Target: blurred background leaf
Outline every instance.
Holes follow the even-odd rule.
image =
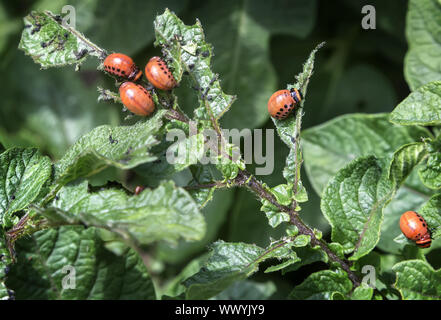
[[[409,0],[409,8],[406,19],[406,35],[409,45],[409,49],[406,55],[404,66],[405,77],[412,91],[429,82],[437,80],[441,80],[441,68],[438,61],[438,58],[441,51],[440,47],[441,41],[440,30],[441,32],[441,4],[435,0]]]

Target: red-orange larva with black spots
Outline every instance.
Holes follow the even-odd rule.
[[[154,102],[150,94],[147,89],[140,85],[132,82],[124,82],[119,89],[120,97],[125,107],[133,113],[140,116],[147,116],[153,113],[155,107]]]
[[[270,98],[268,102],[268,111],[271,116],[279,120],[285,119],[290,113],[294,110],[295,106],[299,104],[303,97],[300,91],[294,88],[290,90],[279,90],[274,93]]]
[[[156,88],[163,90],[170,90],[177,86],[177,83],[173,75],[169,69],[166,63],[159,57],[155,56],[150,59],[145,68],[145,74],[149,82]]]
[[[415,241],[416,245],[422,248],[426,248],[430,247],[432,241],[431,237],[431,233],[426,222],[423,217],[416,212],[412,211],[407,211],[401,216],[400,221],[400,228],[403,234],[410,240]]]
[[[119,53],[115,53],[108,55],[105,59],[103,63],[105,71],[113,75],[133,81],[137,81],[142,75],[142,73],[129,56]]]

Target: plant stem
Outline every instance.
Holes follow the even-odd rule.
[[[189,190],[194,190],[208,188],[214,188],[212,187],[220,188],[230,186],[227,182],[215,181],[216,182],[206,184],[194,185],[185,186],[184,189]]]
[[[300,134],[301,128],[301,124],[303,113],[303,108],[301,105],[297,113],[296,119],[296,123],[294,133],[294,138],[293,142],[294,146],[294,157],[295,169],[294,178],[293,193],[294,197],[297,195],[299,179],[301,165],[302,161],[299,157]],[[297,201],[295,200],[294,199],[291,206],[293,210],[295,210],[297,206]]]

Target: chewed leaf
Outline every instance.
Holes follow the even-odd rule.
[[[36,149],[24,149],[14,148],[6,151],[0,155],[0,226],[9,228],[11,223],[10,217],[13,213],[23,209],[31,203],[38,195],[43,185],[50,176],[52,169],[50,159],[44,156]]]
[[[320,48],[325,44],[321,43],[314,49],[313,49],[303,67],[303,71],[296,77],[297,83],[288,85],[287,89],[295,88],[301,91],[303,97],[293,114],[296,116],[288,116],[288,118],[283,120],[279,120],[272,118],[274,124],[281,139],[290,149],[289,155],[286,159],[286,164],[282,174],[288,183],[293,189],[293,197],[297,200],[307,197],[306,192],[303,187],[300,177],[300,173],[302,160],[302,152],[300,146],[300,137],[301,123],[303,115],[303,106],[305,102],[305,98],[309,81],[313,73],[314,67],[315,55]]]
[[[23,31],[21,40],[19,46],[20,49],[24,50],[26,54],[30,55],[35,62],[40,64],[42,68],[56,67],[74,64],[79,65],[85,60],[88,55],[92,55],[100,57],[104,54],[103,50],[94,45],[76,30],[62,23],[61,17],[55,15],[48,11],[43,12],[33,12],[24,18],[25,29]]]
[[[160,110],[153,117],[139,122],[132,126],[126,126],[112,127],[108,125],[104,125],[96,128],[78,140],[68,151],[61,160],[55,164],[55,176],[58,187],[61,186],[79,177],[86,177],[91,174],[98,172],[109,166],[114,166],[123,169],[129,169],[143,163],[154,161],[156,157],[150,153],[151,148],[159,143],[156,136],[159,135],[162,125],[162,117],[166,111]]]
[[[305,99],[310,78],[312,76],[314,68],[315,55],[320,48],[325,44],[321,43],[313,50],[305,63],[303,67],[303,71],[296,77],[297,79],[296,83],[288,85],[286,89],[297,88],[302,92],[303,98],[297,108],[300,109],[296,114],[296,117],[291,117],[291,116],[284,120],[279,120],[272,118],[275,125],[278,133],[283,142],[291,149],[294,147],[295,140],[297,137],[295,132],[296,120],[302,114],[299,114],[305,102]]]
[[[198,97],[200,105],[195,111],[195,118],[208,120],[212,118],[215,122],[230,108],[236,97],[224,93],[220,85],[217,75],[212,72],[210,68],[213,49],[211,45],[205,41],[205,36],[201,24],[197,20],[195,25],[189,26],[185,25],[174,13],[167,9],[164,13],[158,16],[154,22],[154,26],[156,34],[156,40],[155,44],[163,46],[163,53],[169,61],[169,65],[173,71],[173,75],[179,83],[185,70],[188,74],[193,84],[198,90]]]

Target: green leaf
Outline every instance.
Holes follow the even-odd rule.
[[[300,261],[300,257],[299,259],[295,254],[295,252],[293,252],[292,256],[289,260],[285,260],[284,262],[272,266],[267,268],[264,272],[266,273],[275,272],[281,270],[283,270],[288,267]]]
[[[323,236],[323,235],[322,231],[315,228],[313,230],[315,237],[319,240],[321,240]]]
[[[243,280],[250,276],[258,270],[259,263],[270,258],[284,259],[293,257],[294,252],[290,250],[290,239],[285,239],[273,243],[265,249],[254,245],[242,243],[228,243],[221,241],[215,242],[212,246],[212,251],[206,263],[199,272],[185,281],[184,284],[187,288],[186,299],[206,299],[216,295],[224,290],[237,281]]]
[[[355,288],[355,289],[351,296],[351,300],[371,300],[373,295],[373,288],[366,285],[367,284],[362,283],[359,287]]]
[[[341,244],[337,242],[332,242],[328,244],[328,245],[332,252],[334,252],[339,258],[344,259],[345,257],[345,250],[342,244]]]
[[[441,153],[440,149],[441,145],[441,136],[438,136],[435,140],[431,141],[427,139],[425,142],[425,146],[429,154],[427,162],[425,166],[421,167],[418,173],[421,179],[425,186],[432,189],[437,189],[441,188]]]
[[[119,257],[106,249],[95,228],[74,227],[70,226],[36,232],[29,238],[23,238],[17,242],[18,263],[13,266],[7,281],[8,286],[15,289],[17,299],[139,299],[156,299],[153,283],[141,258],[135,251],[127,247]],[[68,284],[75,285],[75,289],[63,289],[63,281]],[[75,276],[74,282],[65,278],[70,276]]]
[[[419,170],[419,174],[424,185],[432,189],[441,189],[441,153],[437,152],[430,155],[426,165]]]
[[[173,153],[175,156],[171,165],[173,167],[172,171],[173,173],[181,171],[185,169],[191,165],[196,165],[203,155],[204,149],[204,134],[198,133],[178,142],[173,144],[167,148],[167,153]],[[161,159],[168,164],[171,161],[167,161],[167,159]]]
[[[268,221],[269,225],[273,228],[275,228],[281,224],[281,223],[290,221],[290,217],[288,213],[283,211],[281,211],[275,206],[272,203],[265,199],[261,199],[262,205],[260,209],[260,210],[264,212],[268,219]]]
[[[293,35],[300,38],[303,38],[311,32],[315,24],[317,1],[303,0],[298,0],[290,2],[288,6],[284,0],[275,0],[271,1],[260,0],[252,2],[252,5],[249,5],[250,16],[255,20],[272,34],[286,34]]]
[[[385,176],[378,160],[373,156],[358,158],[342,169],[339,172],[330,182],[324,192],[322,197],[321,206],[322,211],[332,226],[332,240],[341,243],[345,249],[345,253],[354,252],[350,259],[355,260],[369,253],[376,245],[380,237],[380,229],[383,218],[383,208],[390,199],[393,193],[393,188]]]
[[[11,218],[13,213],[25,209],[38,195],[43,185],[50,176],[52,171],[50,159],[44,156],[36,149],[24,149],[14,148],[6,151],[0,155],[0,179],[1,183],[0,192],[0,226],[6,228],[11,227]]]
[[[346,296],[339,292],[333,292],[330,299],[328,300],[348,300],[347,296]]]
[[[436,81],[425,84],[414,91],[399,104],[392,112],[389,119],[392,123],[404,125],[420,125],[424,126],[439,125],[441,124],[441,81]]]
[[[5,283],[6,282],[9,271],[12,264],[12,260],[10,256],[10,253],[7,247],[6,241],[3,230],[0,229],[0,300],[4,300],[13,299],[15,296],[15,292],[8,288]]]
[[[352,288],[352,284],[346,274],[336,272],[328,270],[325,270],[314,273],[309,276],[300,285],[296,286],[289,296],[290,299],[301,300],[330,300],[334,293],[339,293],[344,296],[348,295]]]
[[[282,240],[277,241],[270,245],[265,254],[264,259],[275,258],[283,261],[268,268],[263,272],[267,273],[282,270],[291,265],[297,263],[301,260],[296,253],[292,248],[300,245],[298,244],[303,240],[297,240],[300,236],[294,237],[296,238],[290,237],[286,238]]]
[[[298,235],[294,240],[293,242],[293,246],[296,247],[304,247],[310,243],[310,239],[311,240],[309,235]]]
[[[400,292],[403,299],[408,300],[441,300],[441,274],[440,270],[435,271],[427,262],[420,260],[408,260],[399,263],[394,266],[393,269],[397,276],[395,286]]]
[[[399,188],[406,179],[414,168],[416,166],[426,157],[427,153],[423,142],[416,142],[414,143],[406,144],[400,148],[394,153],[389,169],[389,177]]]
[[[289,185],[285,184],[281,184],[272,188],[271,187],[271,192],[275,197],[277,201],[279,204],[287,206],[291,204],[292,198],[292,189]]]
[[[299,231],[296,225],[290,224],[291,225],[287,225],[286,230],[286,234],[289,236],[293,237],[297,235],[298,235]]]
[[[290,152],[286,160],[286,165],[283,171],[283,175],[288,182],[293,186],[297,185],[293,196],[297,198],[300,193],[306,194],[306,191],[302,187],[300,175],[301,166],[296,164],[301,164],[303,160],[303,156],[299,144],[301,123],[303,115],[303,108],[305,101],[308,84],[314,70],[315,53],[325,44],[321,43],[311,52],[303,67],[302,72],[296,76],[296,84],[287,86],[287,90],[294,88],[298,89],[302,92],[303,98],[300,103],[294,117],[290,116],[286,119],[282,120],[278,120],[272,117],[272,120],[282,141],[289,147]]]
[[[125,239],[130,239],[138,243],[145,244],[160,240],[175,242],[181,237],[188,240],[199,240],[204,236],[206,227],[204,219],[199,210],[197,205],[184,189],[175,187],[173,182],[165,182],[155,189],[146,189],[137,195],[128,196],[123,190],[107,189],[94,193],[87,193],[88,183],[84,182],[77,185],[69,185],[61,189],[53,203],[46,209],[38,209],[39,213],[45,216],[54,224],[84,224],[107,229],[118,233]]]
[[[363,268],[367,265],[369,265],[375,268],[375,272],[380,273],[382,272],[381,259],[383,256],[386,257],[386,255],[380,255],[377,251],[373,251],[356,261],[352,264],[351,268],[355,271],[360,275],[366,275],[366,271],[363,272]],[[370,284],[368,283],[363,281],[362,282],[362,283],[366,284]],[[375,282],[371,284],[375,285]]]
[[[423,216],[426,221],[429,228],[432,232],[432,238],[438,238],[441,234],[441,194],[436,194],[430,198],[429,201],[424,204],[418,211],[419,214]]]
[[[409,48],[404,61],[404,74],[407,82],[412,91],[425,84],[437,80],[441,80],[441,68],[438,62],[438,57],[441,53],[441,38],[440,34],[441,28],[441,6],[439,2],[435,0],[410,0],[408,6],[408,10],[406,22],[406,36]]]
[[[154,22],[154,26],[156,37],[155,45],[159,45],[164,48],[163,53],[166,59],[170,60],[169,65],[176,80],[180,81],[184,71],[187,71],[193,85],[200,89],[198,92],[199,106],[195,111],[195,119],[210,120],[216,123],[219,118],[229,109],[235,98],[224,93],[220,86],[220,82],[210,68],[212,52],[213,50],[211,45],[205,42],[205,36],[199,20],[192,26],[187,26],[174,14],[170,10],[166,9],[162,15],[157,16]],[[207,100],[207,96],[212,97]]]
[[[104,51],[92,44],[79,32],[62,23],[62,19],[57,19],[55,15],[48,11],[38,12],[34,11],[24,19],[25,28],[23,31],[19,47],[21,49],[43,68],[64,66],[74,64],[78,65],[82,63],[88,55],[93,55],[100,58]]]
[[[150,149],[158,143],[156,136],[159,134],[162,124],[162,117],[166,111],[160,110],[153,117],[138,122],[132,126],[125,126],[113,127],[108,125],[104,125],[96,128],[78,140],[68,151],[61,160],[55,164],[55,178],[58,185],[63,185],[80,177],[86,177],[102,170],[109,166],[113,166],[123,169],[129,169],[143,163],[154,161],[156,157],[150,154]]]
[[[380,158],[390,156],[399,148],[405,144],[413,143],[431,135],[426,129],[418,127],[406,127],[395,125],[391,125],[388,121],[388,114],[376,114],[372,115],[360,114],[349,114],[334,119],[321,125],[306,130],[302,132],[302,143],[305,162],[305,168],[309,178],[316,192],[320,195],[331,177],[332,177],[344,166],[351,161],[360,156],[375,155]]]

